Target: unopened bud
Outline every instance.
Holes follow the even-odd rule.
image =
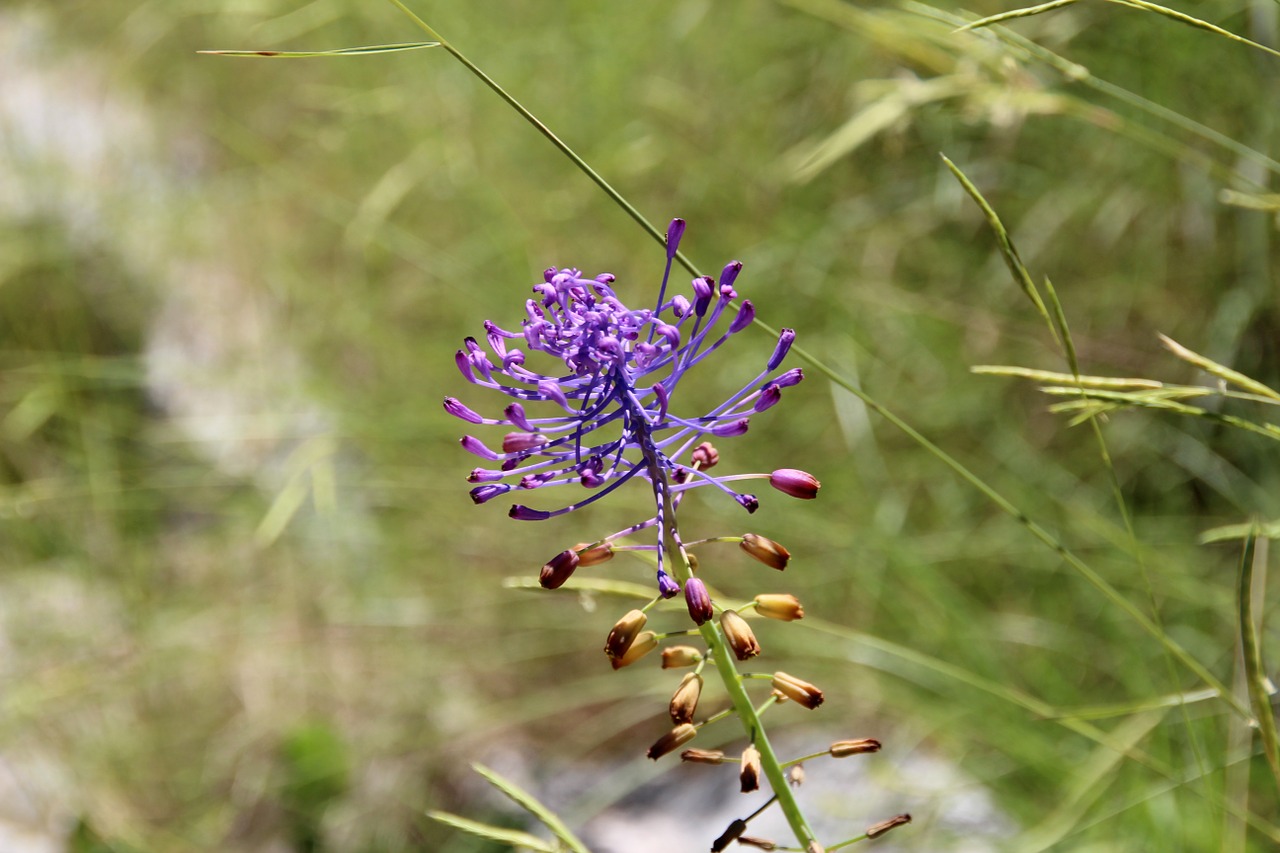
[[[787,776],[787,781],[793,787],[798,787],[802,785],[805,780],[805,772],[802,765],[798,764],[789,769]]]
[[[751,629],[745,620],[735,610],[726,610],[721,614],[720,624],[728,642],[738,660],[743,661],[760,654],[761,649]]]
[[[696,727],[689,723],[685,723],[676,726],[652,745],[647,752],[647,757],[654,760],[673,751],[693,739],[697,732]]]
[[[773,688],[788,698],[809,709],[814,709],[821,705],[824,699],[823,692],[815,686],[809,683],[782,672],[775,672],[772,678],[772,684]]]
[[[719,459],[719,454],[715,447],[709,442],[703,442],[693,449],[691,458],[694,463],[698,465],[699,469],[704,471],[712,467],[718,463]]]
[[[912,818],[910,814],[901,814],[879,823],[867,829],[865,834],[868,839],[873,839],[881,836],[898,826],[904,825],[910,823]]]
[[[549,440],[547,436],[537,433],[512,432],[505,435],[503,439],[503,452],[508,454],[525,452],[542,446]]]
[[[662,652],[662,668],[665,669],[686,667],[695,665],[703,660],[703,654],[695,647],[684,645],[667,647]]]
[[[790,621],[802,619],[804,615],[804,610],[799,600],[795,596],[788,594],[762,594],[755,596],[756,612],[767,618],[783,621]]]
[[[829,752],[832,757],[839,758],[855,755],[878,752],[881,748],[881,743],[875,739],[866,738],[862,739],[837,741],[829,747]]]
[[[724,763],[726,756],[721,750],[707,750],[692,748],[681,753],[681,760],[690,763],[697,763],[717,765]]]
[[[577,553],[579,567],[590,567],[607,562],[613,558],[614,552],[611,544],[606,542],[591,548],[590,543],[580,543],[574,546],[573,551]]]
[[[735,819],[720,837],[715,840],[711,847],[712,853],[722,853],[728,846],[731,842],[740,837],[747,827],[746,821],[739,819]]]
[[[567,550],[559,553],[542,567],[539,580],[541,586],[547,589],[557,589],[565,583],[581,563],[580,557],[572,550]]]
[[[647,622],[647,616],[643,611],[636,609],[629,612],[615,624],[608,635],[604,649],[606,655],[611,659],[616,660],[623,657]]]
[[[740,548],[760,562],[770,567],[781,571],[785,569],[788,563],[790,555],[788,550],[778,543],[765,537],[752,533],[743,534],[740,544]]]
[[[685,581],[684,588],[688,612],[695,624],[701,625],[713,617],[712,602],[704,583],[699,579],[695,577]]]
[[[740,789],[742,793],[748,793],[759,789],[759,781],[762,773],[761,756],[759,752],[753,745],[749,745],[744,750],[741,757],[741,764],[739,776],[740,780]]]
[[[678,724],[691,722],[695,713],[703,684],[703,679],[701,675],[695,672],[686,675],[677,689],[674,693],[669,706],[669,711],[672,721]]]
[[[614,670],[629,666],[650,652],[658,646],[657,635],[652,631],[645,631],[638,635],[621,658],[610,659]]]
[[[776,842],[770,840],[742,835],[737,840],[739,845],[751,847],[767,851],[773,851],[778,849]]]
[[[769,481],[774,488],[790,496],[801,499],[815,499],[820,488],[820,482],[812,475],[807,472],[796,469],[780,469],[772,472]]]

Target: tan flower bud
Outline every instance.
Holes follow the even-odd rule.
[[[771,683],[773,688],[788,698],[809,709],[814,709],[821,705],[824,699],[823,692],[814,685],[782,672],[774,672]]]
[[[667,647],[662,652],[662,669],[686,667],[695,665],[703,660],[703,654],[695,647],[684,645]]]
[[[751,847],[767,851],[773,851],[778,849],[776,843],[770,840],[742,835],[737,840],[739,845]]]
[[[678,725],[653,744],[647,751],[647,757],[654,760],[673,751],[694,738],[697,732],[696,726],[686,723]]]
[[[881,748],[881,743],[875,739],[864,738],[866,739],[846,740],[833,743],[829,748],[829,752],[832,757],[839,758],[855,755],[878,752]]]
[[[615,660],[620,658],[625,654],[647,622],[647,615],[642,611],[637,609],[629,612],[614,625],[607,638],[604,650],[609,658]]]
[[[904,825],[910,823],[912,818],[910,814],[901,814],[876,824],[866,830],[866,838],[871,839],[879,837],[898,826]]]
[[[680,757],[682,761],[693,763],[698,763],[718,765],[724,763],[725,759],[725,754],[719,750],[705,750],[694,748],[682,752]]]
[[[735,610],[724,610],[721,616],[720,624],[728,642],[738,660],[743,661],[760,654],[761,649],[751,629],[745,620]]]
[[[695,713],[703,683],[703,677],[697,673],[690,673],[685,675],[679,686],[674,693],[669,706],[669,711],[672,721],[677,724],[691,722]]]
[[[741,764],[739,776],[740,780],[740,789],[742,793],[748,793],[759,789],[759,781],[762,774],[761,756],[759,752],[753,745],[749,745],[744,750],[741,757]]]
[[[574,546],[573,551],[577,553],[579,567],[590,567],[607,562],[613,558],[614,552],[611,544],[607,542],[593,547],[588,543],[580,543]]]
[[[790,555],[788,550],[778,543],[765,537],[752,533],[747,533],[742,536],[740,548],[760,562],[770,567],[781,571],[785,569],[788,563]]]
[[[638,635],[622,657],[611,660],[612,668],[616,670],[630,665],[646,655],[658,646],[657,635],[651,631],[645,631]]]
[[[791,621],[802,619],[804,615],[804,610],[799,600],[795,596],[788,594],[762,594],[755,597],[757,613],[767,618],[783,621]]]
[[[787,775],[787,780],[792,787],[799,787],[805,780],[805,772],[802,765],[797,765],[791,767]]]

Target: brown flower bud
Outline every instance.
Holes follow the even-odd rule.
[[[805,772],[802,765],[798,764],[789,769],[787,776],[787,780],[792,787],[799,787],[805,780]]]
[[[615,660],[620,658],[625,654],[647,622],[647,616],[643,611],[636,609],[629,612],[616,623],[611,630],[606,640],[604,651],[609,658]]]
[[[542,567],[539,580],[541,586],[547,589],[557,589],[565,583],[580,564],[580,557],[572,550],[566,550],[558,554]]]
[[[613,558],[614,552],[611,544],[607,542],[593,547],[588,543],[580,543],[574,546],[573,551],[577,554],[580,567],[589,567],[605,563]]]
[[[693,763],[698,763],[718,765],[724,763],[725,759],[725,754],[719,750],[705,750],[694,748],[682,752],[680,757],[682,761]]]
[[[664,735],[647,750],[647,757],[654,760],[673,751],[693,739],[697,732],[697,728],[688,722],[677,726]]]
[[[855,755],[878,752],[881,748],[881,743],[873,739],[866,738],[862,739],[837,741],[829,747],[829,752],[832,757],[839,758]]]
[[[812,475],[804,471],[796,469],[780,469],[772,472],[770,476],[770,485],[788,495],[801,499],[815,499],[820,488],[820,482]]]
[[[695,665],[703,660],[703,654],[694,647],[685,645],[677,645],[662,650],[662,669],[686,667]]]
[[[611,664],[614,670],[629,666],[650,652],[658,646],[657,635],[651,631],[645,631],[638,635],[622,657],[611,659]]]
[[[744,750],[741,757],[741,764],[739,776],[740,780],[740,789],[742,793],[748,793],[759,789],[759,781],[762,774],[761,756],[758,750],[752,745],[748,745]]]
[[[783,621],[791,621],[802,619],[804,615],[804,610],[799,600],[795,596],[788,594],[762,594],[755,596],[756,612],[767,618]]]
[[[695,713],[703,683],[703,677],[697,673],[686,674],[674,693],[669,706],[669,711],[672,721],[677,724],[691,722]]]
[[[711,847],[712,853],[721,853],[728,847],[731,842],[740,837],[747,827],[746,821],[739,819],[735,819],[720,837],[715,840]]]
[[[788,550],[778,543],[765,537],[752,533],[747,533],[742,536],[740,548],[760,562],[770,567],[781,571],[785,569],[788,563],[790,555]]]
[[[742,835],[737,840],[739,845],[751,847],[767,851],[773,851],[778,849],[776,842],[770,840]]]
[[[721,616],[720,624],[727,641],[738,660],[743,661],[760,654],[761,649],[751,629],[745,620],[735,610],[724,610]]]
[[[898,826],[904,825],[910,823],[912,818],[910,814],[901,814],[876,824],[866,830],[866,838],[871,839],[879,837]]]
[[[773,688],[788,698],[809,709],[814,709],[821,705],[824,699],[823,692],[814,685],[782,672],[774,672],[771,683]]]
[[[709,442],[704,441],[694,448],[691,455],[692,461],[698,465],[700,470],[704,471],[714,466],[719,460],[719,454],[715,447]]]

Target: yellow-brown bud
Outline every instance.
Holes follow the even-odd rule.
[[[751,629],[745,620],[735,610],[724,610],[721,615],[720,624],[727,641],[738,660],[743,661],[760,654],[761,649]]]
[[[779,570],[784,570],[788,563],[790,555],[788,550],[778,543],[765,537],[752,533],[743,534],[740,548],[760,562],[772,568]]]
[[[799,787],[805,780],[805,772],[802,765],[798,765],[793,766],[789,771],[787,775],[787,780],[792,787]]]
[[[677,724],[691,722],[695,713],[703,684],[703,678],[697,672],[686,674],[673,695],[669,707],[669,711],[672,721]]]
[[[673,751],[694,738],[697,732],[696,726],[686,723],[678,725],[653,744],[647,751],[647,757],[654,760]]]
[[[772,678],[772,687],[786,697],[809,709],[814,709],[821,705],[824,699],[823,692],[814,685],[782,672],[775,672]]]
[[[703,654],[695,647],[684,645],[667,647],[662,652],[662,669],[686,667],[695,665],[703,660]]]
[[[862,739],[837,741],[829,747],[829,752],[832,757],[839,758],[855,755],[878,752],[881,748],[881,743],[875,739],[866,738]]]
[[[738,844],[742,846],[746,846],[767,851],[773,851],[778,849],[776,842],[770,840],[742,835],[737,840]]]
[[[607,562],[613,558],[614,552],[611,544],[606,542],[602,544],[591,547],[590,543],[580,543],[574,546],[573,551],[577,553],[579,567],[590,567]]]
[[[800,602],[795,596],[788,594],[762,594],[755,597],[756,609],[757,613],[767,618],[788,622],[804,618],[804,611]]]
[[[637,609],[629,612],[615,624],[608,635],[604,649],[607,656],[613,661],[623,657],[647,622],[647,615],[642,611]]]
[[[705,750],[693,748],[681,752],[681,760],[686,762],[718,765],[724,763],[726,756],[721,750]]]
[[[611,659],[611,664],[614,670],[629,666],[650,652],[658,646],[657,635],[651,631],[645,631],[638,635],[622,657]]]
[[[911,814],[901,814],[876,824],[866,830],[866,838],[871,839],[879,837],[898,826],[904,825],[911,822]]]
[[[748,745],[744,750],[741,757],[741,764],[739,776],[740,780],[740,789],[742,793],[748,793],[759,789],[759,781],[762,774],[761,756],[758,750],[752,745]]]

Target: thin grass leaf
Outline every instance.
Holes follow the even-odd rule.
[[[966,191],[982,210],[997,238],[1001,253],[1015,281],[1030,300],[1047,325],[1056,343],[1062,345],[1059,333],[1029,273],[1021,259],[1008,233],[999,217],[991,206],[967,177],[946,155],[940,154],[941,159]]]
[[[1216,693],[1209,689],[1200,689],[1139,700],[1113,704],[1077,707],[1064,711],[1062,716],[1083,720],[1098,720],[1137,714],[1164,708],[1170,708],[1202,702],[1217,698]]]
[[[197,51],[198,54],[223,56],[269,58],[303,58],[360,55],[388,53],[438,47],[440,42],[430,41],[353,47],[316,51],[237,50],[205,50]]]
[[[1036,15],[1075,4],[1080,0],[1052,0],[1039,5],[1021,8],[989,16],[967,24],[958,28],[954,32],[963,32],[1003,23],[1009,20]]]
[[[527,792],[495,771],[480,764],[472,764],[473,769],[514,802],[526,810],[542,823],[574,853],[591,853],[585,846],[556,815]]]
[[[542,839],[527,833],[473,821],[450,813],[438,811],[428,811],[427,816],[436,821],[453,827],[466,833],[507,845],[514,848],[527,848],[538,853],[559,853],[560,848]]]
[[[1280,52],[1200,19],[1194,17],[1182,12],[1142,0],[1106,0],[1114,4],[1132,7],[1164,16],[1184,24],[1213,33],[1231,40],[1257,49],[1275,56],[1280,57]]]
[[[1267,212],[1280,212],[1280,194],[1270,193],[1246,193],[1229,189],[1224,189],[1219,192],[1218,199],[1221,203],[1245,209]]]
[[[1005,376],[1030,379],[1037,381],[1070,384],[1078,387],[1123,390],[1121,389],[1160,389],[1164,384],[1154,380],[1135,378],[1106,377],[1087,375],[1075,376],[1071,374],[1013,366],[993,365],[977,365],[970,368],[973,374]]]
[[[1253,578],[1256,544],[1259,535],[1255,524],[1245,539],[1239,573],[1238,618],[1242,652],[1248,690],[1265,756],[1279,787],[1280,783],[1280,740],[1270,698],[1274,689],[1265,674],[1258,628],[1253,619]]]
[[[1210,529],[1201,534],[1199,540],[1203,545],[1216,542],[1247,539],[1252,534],[1255,538],[1280,539],[1280,519],[1266,522],[1255,522],[1222,526]]]
[[[1188,349],[1163,334],[1159,334],[1160,342],[1177,357],[1251,393],[1275,400],[1280,401],[1280,394],[1266,385]]]

